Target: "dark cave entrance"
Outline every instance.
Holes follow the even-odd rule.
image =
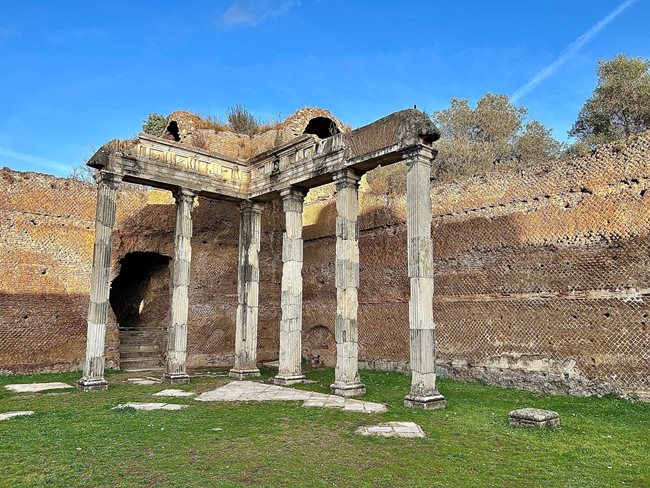
[[[162,137],[165,139],[172,140],[179,143],[181,139],[180,134],[180,130],[176,121],[172,120],[169,123]]]
[[[320,138],[320,139],[324,139],[340,133],[340,131],[336,125],[334,121],[329,118],[320,116],[311,119],[302,134],[313,134]]]
[[[116,316],[120,333],[120,362],[122,370],[138,370],[157,369],[162,367],[163,353],[165,346],[167,323],[170,304],[170,257],[155,252],[132,252],[125,255],[120,262],[120,274],[112,281],[109,298],[109,302]]]

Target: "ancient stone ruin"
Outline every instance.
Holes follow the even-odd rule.
[[[326,110],[306,108],[275,127],[253,136],[215,130],[194,114],[174,112],[162,137],[141,134],[137,140],[107,143],[89,162],[99,170],[97,187],[74,180],[0,170],[0,372],[69,371],[84,365],[82,388],[105,387],[103,368],[159,370],[170,382],[186,381],[188,368],[231,367],[233,376],[256,375],[258,363],[280,359],[279,384],[301,381],[301,357],[313,365],[336,366],[335,392],[354,394],[364,391],[359,367],[414,371],[412,396],[418,405],[442,405],[435,389],[435,374],[536,390],[584,395],[610,393],[650,399],[650,370],[647,291],[650,248],[650,133],[645,133],[545,169],[507,170],[450,180],[430,180],[437,132],[424,114],[414,110],[399,112],[353,132]]]
[[[181,145],[178,124],[173,122],[170,139],[141,134],[137,141],[113,141],[101,148],[87,164],[99,171],[93,264],[88,317],[87,346],[83,377],[78,384],[82,390],[104,389],[105,341],[111,282],[112,231],[115,223],[118,185],[121,181],[172,190],[176,203],[175,241],[172,266],[170,319],[168,330],[164,378],[171,383],[187,383],[187,330],[191,258],[192,212],[196,197],[237,202],[240,206],[238,289],[234,365],[229,374],[237,379],[258,376],[259,253],[261,242],[261,212],[265,203],[278,198],[282,199],[286,229],[283,235],[279,372],[275,379],[276,384],[285,385],[302,382],[302,325],[303,199],[308,190],[334,181],[336,188],[336,260],[335,281],[337,292],[335,332],[336,340],[336,372],[332,393],[343,396],[356,396],[366,392],[358,371],[359,208],[358,185],[364,173],[377,167],[405,161],[407,166],[408,254],[411,294],[409,315],[412,387],[405,401],[406,406],[437,408],[444,407],[444,399],[435,386],[435,340],[432,305],[433,287],[433,266],[431,232],[432,211],[430,192],[431,165],[436,154],[430,145],[440,137],[437,129],[425,114],[413,109],[395,113],[359,129],[344,133],[316,117],[310,121],[304,135],[243,161]]]

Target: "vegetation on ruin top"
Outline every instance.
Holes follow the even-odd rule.
[[[163,400],[192,405],[180,412],[111,410],[115,405],[131,401],[160,401],[151,396],[165,386],[135,386],[126,382],[127,373],[109,373],[110,391],[94,393],[68,392],[45,394],[18,394],[5,391],[3,385],[16,382],[63,381],[73,384],[79,373],[0,377],[0,411],[33,410],[36,415],[4,421],[0,427],[0,486],[103,487],[307,486],[402,487],[559,487],[650,486],[650,405],[621,400],[546,395],[441,379],[438,386],[449,402],[447,410],[423,411],[403,408],[402,403],[410,384],[410,377],[397,373],[361,371],[369,393],[360,398],[388,404],[389,410],[380,415],[301,407],[299,402],[205,403],[173,398]],[[561,413],[560,431],[516,430],[507,424],[508,411],[528,406],[551,409]],[[414,421],[429,435],[424,439],[370,438],[354,435],[356,427],[388,421]],[[307,370],[307,376],[318,383],[299,387],[326,392],[333,379],[333,369]],[[228,379],[221,377],[196,377],[184,389],[200,392],[218,387]],[[275,371],[266,371],[266,379]]]

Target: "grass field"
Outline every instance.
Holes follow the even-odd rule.
[[[555,487],[650,487],[650,405],[607,398],[603,399],[548,396],[479,384],[439,380],[439,388],[449,402],[446,411],[420,411],[403,408],[402,401],[409,388],[409,378],[399,373],[361,371],[369,392],[362,399],[386,403],[389,407],[385,414],[368,414],[302,407],[296,402],[241,403],[233,404],[203,403],[184,398],[158,400],[151,396],[162,386],[135,386],[126,382],[127,374],[108,373],[109,391],[90,393],[73,391],[36,394],[10,393],[3,388],[8,383],[63,381],[73,384],[79,374],[50,374],[0,377],[0,411],[35,410],[35,415],[0,422],[0,487],[224,487],[247,486],[280,487]],[[557,432],[510,428],[506,413],[527,405],[559,411],[563,427]],[[415,421],[429,434],[427,439],[363,438],[353,433],[358,426],[392,420]],[[115,405],[131,401],[161,401],[192,404],[183,411],[158,411],[110,410]],[[318,382],[299,387],[325,392],[333,379],[333,370],[307,370],[307,377]],[[198,377],[182,388],[198,392],[210,390],[228,381],[226,377]],[[268,378],[273,371],[263,371]]]

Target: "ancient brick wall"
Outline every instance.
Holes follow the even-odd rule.
[[[93,248],[96,189],[93,185],[70,179],[59,179],[41,174],[16,172],[3,169],[0,173],[0,371],[13,372],[59,370],[75,369],[85,354],[86,320]],[[118,225],[128,219],[129,213],[146,205],[146,192],[132,191],[121,192],[118,216]],[[107,361],[109,366],[117,366],[119,339],[113,316],[107,332]]]
[[[188,367],[231,366],[234,361],[235,323],[237,304],[237,276],[239,225],[239,207],[232,203],[220,202],[199,198],[192,213],[193,221],[192,256],[189,296],[188,337]],[[265,271],[260,280],[260,286],[264,291],[268,304],[260,310],[259,319],[258,355],[261,360],[274,359],[277,355],[279,336],[281,261],[281,235],[278,231],[280,214],[278,203],[269,205],[262,215],[262,248],[260,254],[260,262]],[[128,253],[137,252],[155,252],[165,256],[173,257],[175,217],[175,205],[170,192],[154,191],[148,196],[149,204],[142,208],[119,226],[119,241],[115,250],[117,261]],[[161,307],[150,312],[154,316],[148,320],[168,323],[167,308]]]
[[[96,185],[39,174],[18,172],[4,169],[0,174],[0,372],[63,371],[76,369],[85,356],[86,322],[93,250]],[[210,201],[200,198],[193,212],[194,229],[188,340],[188,366],[194,367],[231,365],[233,361],[236,306],[238,238],[239,226],[238,207],[228,203]],[[139,251],[152,252],[171,257],[173,253],[173,235],[175,223],[175,206],[170,192],[145,190],[124,184],[118,192],[118,212],[114,235],[112,277],[119,275],[121,260],[127,253]],[[279,228],[277,205],[271,205],[263,215],[264,245],[260,258],[266,271],[261,284],[271,304],[260,311],[260,360],[271,359],[277,355],[279,313],[279,284],[281,277],[281,234],[274,229]],[[106,343],[107,367],[119,367],[120,336],[115,315],[110,309]],[[168,308],[163,306],[169,298],[157,296],[147,300],[143,311],[148,321],[166,327]],[[159,279],[168,280],[164,272]]]
[[[648,294],[650,290],[650,195],[645,194],[650,183],[650,132],[626,142],[600,148],[595,152],[543,171],[506,171],[449,182],[433,182],[435,279],[434,316],[437,326],[439,370],[456,378],[471,378],[532,389],[579,394],[615,392],[650,397],[650,333],[648,329]],[[405,169],[399,165],[367,173],[361,184],[360,251],[361,275],[359,319],[360,358],[372,367],[406,369],[408,360],[408,288],[405,213]],[[325,187],[310,193],[305,220],[305,331],[324,325],[333,331],[335,300],[333,281],[335,250],[333,188]]]
[[[494,383],[540,390],[581,394],[614,392],[648,397],[650,366],[647,295],[650,291],[650,195],[646,194],[650,179],[650,132],[625,142],[600,148],[596,152],[546,170],[508,171],[433,184],[436,288],[434,302],[440,372],[459,378],[478,378]],[[0,371],[72,370],[83,360],[95,206],[94,186],[37,174],[2,171],[0,181]],[[398,165],[369,172],[361,181],[361,286],[359,290],[360,355],[366,366],[406,370],[408,366],[408,298],[404,166]],[[195,208],[188,347],[190,367],[233,364],[239,214],[235,205],[199,199]],[[335,357],[333,333],[335,310],[334,264],[335,255],[333,186],[329,185],[310,191],[305,206],[304,299],[304,355],[332,366]],[[119,273],[120,261],[128,252],[143,251],[172,256],[174,208],[169,192],[120,189],[113,262],[114,276]],[[262,223],[259,360],[275,359],[279,346],[282,212],[278,201],[266,208]],[[110,314],[107,356],[110,366],[119,366],[119,335],[114,315]],[[147,311],[149,321],[167,322],[166,310],[157,306]]]

